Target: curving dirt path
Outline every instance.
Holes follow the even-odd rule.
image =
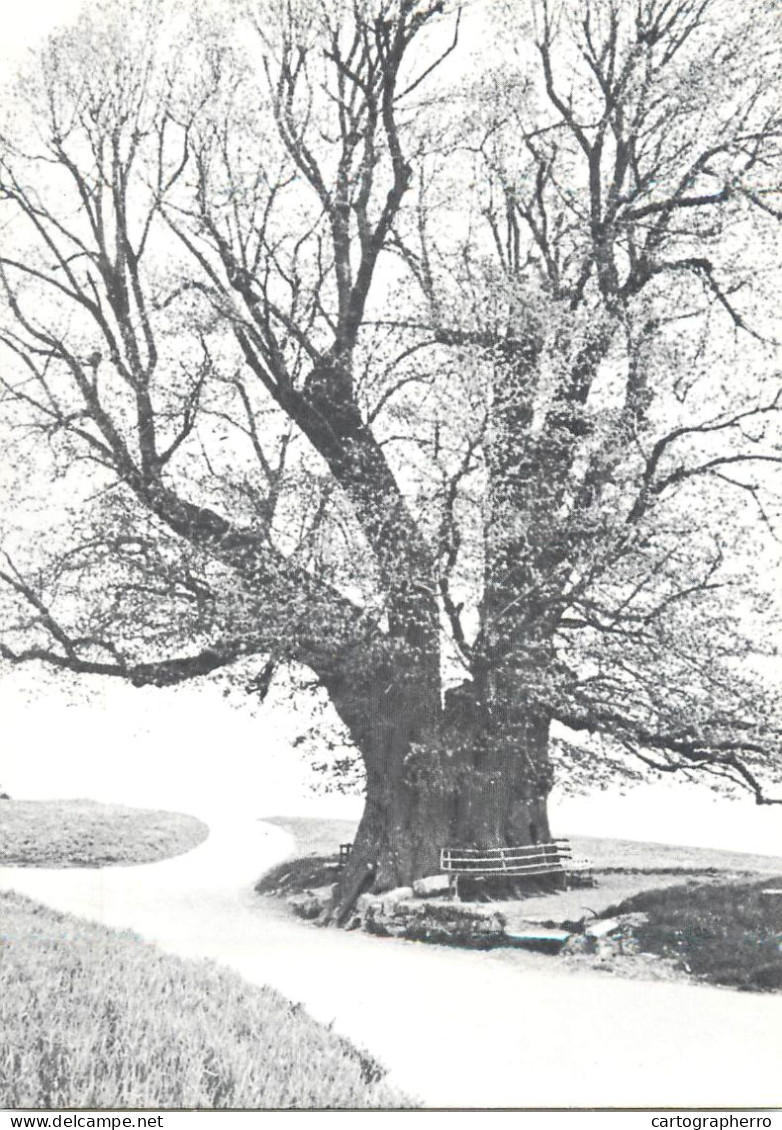
[[[12,888],[49,905],[115,927],[126,927],[177,955],[214,958],[253,982],[271,984],[387,1064],[392,1082],[430,1107],[727,1107],[778,1106],[782,1100],[780,1066],[782,1039],[782,995],[759,995],[674,983],[628,980],[597,973],[574,973],[544,956],[503,952],[475,953],[320,929],[291,919],[280,905],[255,897],[251,888],[258,875],[291,852],[292,840],[282,829],[257,821],[202,817],[212,827],[208,840],[186,855],[157,864],[100,870],[57,870],[0,868],[0,888]]]

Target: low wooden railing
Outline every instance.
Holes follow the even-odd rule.
[[[443,848],[441,852],[441,870],[453,880],[452,889],[458,896],[458,880],[460,876],[482,878],[518,878],[554,875],[564,877],[565,887],[569,885],[569,877],[577,875],[592,879],[592,868],[588,860],[575,856],[569,841],[565,839],[555,839],[545,843],[499,848]]]

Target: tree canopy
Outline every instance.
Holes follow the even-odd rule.
[[[400,839],[464,824],[470,841],[504,836],[478,797],[498,787],[517,799],[508,826],[535,840],[551,780],[550,727],[566,727],[565,770],[595,782],[638,761],[658,770],[731,782],[764,804],[781,773],[779,705],[755,661],[774,656],[780,619],[769,571],[778,557],[781,394],[774,292],[779,283],[780,34],[772,5],[711,0],[531,0],[527,5],[419,0],[265,0],[200,14],[142,0],[94,6],[50,40],[12,90],[0,136],[0,388],[10,492],[38,510],[34,521],[7,514],[0,577],[1,657],[162,686],[250,661],[252,689],[263,695],[278,664],[300,664],[324,687],[366,764],[373,847],[383,820],[395,828],[389,858],[401,859]]]

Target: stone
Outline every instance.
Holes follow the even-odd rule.
[[[585,932],[588,937],[599,939],[621,930],[621,924],[619,919],[600,919],[590,922],[586,927]]]
[[[330,903],[333,899],[336,888],[336,884],[329,884],[317,888],[313,888],[310,893],[324,903]]]
[[[292,896],[287,901],[293,912],[296,916],[308,920],[314,920],[320,915],[322,908],[321,903],[314,896],[311,892],[303,892]]]
[[[622,914],[620,918],[620,924],[622,928],[636,928],[645,925],[649,922],[649,915],[643,912],[631,912],[633,913]]]
[[[387,913],[380,902],[369,908],[364,919],[364,927],[368,932],[384,936],[403,937],[412,940],[479,948],[504,944],[505,917],[496,910],[457,903],[447,900],[437,902],[433,900],[400,899],[390,906],[391,913]]]
[[[628,934],[621,937],[619,941],[619,948],[622,955],[627,956],[636,957],[642,952],[640,944],[632,934]]]
[[[358,916],[363,919],[369,910],[376,905],[379,907],[380,903],[379,897],[375,894],[371,893],[364,893],[357,898],[355,906],[355,911]]]
[[[572,954],[583,954],[589,952],[594,944],[583,933],[576,933],[570,935],[565,943],[563,944],[562,951],[565,955]]]
[[[314,920],[320,917],[331,904],[332,900],[332,886],[330,885],[292,895],[287,901],[295,915],[306,920]]]
[[[438,874],[418,879],[413,882],[413,890],[416,896],[425,898],[430,896],[444,893],[448,891],[450,887],[449,876],[442,874]]]
[[[413,897],[408,897],[397,901],[390,906],[387,912],[393,915],[400,916],[410,916],[416,914],[420,905]]]
[[[413,897],[413,891],[412,887],[399,887],[383,892],[380,898],[383,914],[393,914],[397,903],[403,900],[408,899]]]

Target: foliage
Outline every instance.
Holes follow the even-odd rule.
[[[164,954],[130,934],[114,932],[68,915],[56,913],[13,893],[1,893],[0,991],[0,1103],[5,1108],[197,1108],[343,1108],[404,1105],[404,1098],[382,1085],[383,1068],[270,989],[250,986],[236,976],[208,963],[187,962]]]

